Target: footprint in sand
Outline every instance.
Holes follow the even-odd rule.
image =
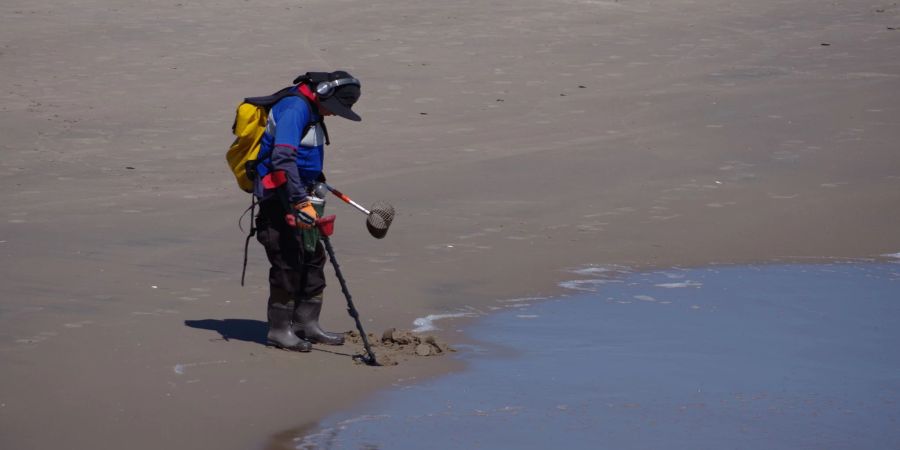
[[[776,151],[772,153],[772,159],[783,162],[797,162],[800,158],[800,154],[790,151]]]
[[[395,258],[373,257],[368,257],[370,258],[366,258],[366,261],[377,264],[382,264],[391,263],[397,260]]]
[[[209,297],[211,289],[209,288],[198,287],[194,287],[189,289],[192,293],[190,297],[195,300],[198,298],[202,298]]]
[[[15,342],[21,344],[36,344],[47,340],[54,337],[58,336],[59,333],[50,331],[44,331],[37,334],[33,336],[24,338],[16,339]]]
[[[173,365],[173,372],[178,375],[184,375],[187,368],[196,367],[214,365],[219,365],[226,364],[230,361],[224,360],[217,360],[215,361],[207,361],[188,363],[181,363]],[[190,380],[187,382],[196,382],[200,380]]]
[[[177,314],[181,313],[177,310],[167,309],[157,309],[151,312],[141,311],[135,311],[130,314],[137,316],[148,316],[146,315],[159,316],[165,314]]]
[[[537,235],[510,235],[512,236],[507,236],[504,238],[511,240],[529,240],[537,238]]]
[[[652,221],[666,221],[677,218],[683,216],[680,214],[674,214],[672,215],[664,215],[666,216],[657,215],[651,216],[650,219]]]
[[[752,164],[739,161],[727,161],[725,165],[718,167],[720,171],[726,172],[725,180],[733,182],[738,182],[757,179],[757,175],[749,170],[755,166]]]
[[[795,198],[799,196],[799,194],[777,194],[769,193],[768,196],[773,199],[791,199]]]
[[[580,232],[600,232],[605,230],[604,225],[608,224],[605,222],[595,222],[591,223],[581,224],[576,226],[576,230]]]
[[[489,250],[493,248],[492,246],[483,245],[467,244],[453,243],[455,244],[434,244],[424,247],[429,250],[436,250],[459,251],[469,252],[478,251]]]
[[[637,208],[628,206],[616,208],[611,211],[607,211],[589,214],[582,216],[585,218],[593,218],[607,216],[618,216],[635,212],[637,211]]]

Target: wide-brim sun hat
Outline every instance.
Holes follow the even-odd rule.
[[[355,121],[361,121],[361,117],[355,112],[351,108],[359,99],[361,92],[359,81],[347,72],[343,71],[336,71],[328,74],[328,81],[352,80],[350,83],[338,85],[330,95],[324,96],[319,96],[319,102],[324,108],[338,116]]]

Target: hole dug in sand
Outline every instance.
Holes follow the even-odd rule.
[[[379,340],[373,333],[367,333],[367,337],[379,363],[383,365],[397,365],[402,360],[406,360],[412,357],[437,356],[457,351],[431,335],[418,335],[408,330],[398,330],[394,328],[389,328],[383,332]],[[357,330],[347,332],[347,341],[352,344],[362,346],[362,340]]]

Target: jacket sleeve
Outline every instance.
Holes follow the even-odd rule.
[[[290,204],[294,204],[307,198],[306,192],[306,188],[300,177],[296,161],[296,148],[284,145],[278,145],[274,147],[271,160],[274,170],[279,170],[284,171],[287,181],[285,186]]]
[[[300,102],[297,108],[288,108],[280,116],[277,122],[274,139],[274,146],[271,159],[274,170],[283,170],[287,179],[286,187],[288,198],[291,204],[304,200],[307,196],[307,189],[300,176],[297,164],[297,153],[302,137],[303,132],[310,120],[310,113],[304,102]]]

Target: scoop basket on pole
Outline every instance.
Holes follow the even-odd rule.
[[[395,212],[393,206],[386,202],[382,201],[375,202],[369,210],[355,202],[346,195],[332,186],[325,184],[328,190],[343,201],[367,215],[366,226],[369,234],[378,239],[384,238],[394,218]]]

